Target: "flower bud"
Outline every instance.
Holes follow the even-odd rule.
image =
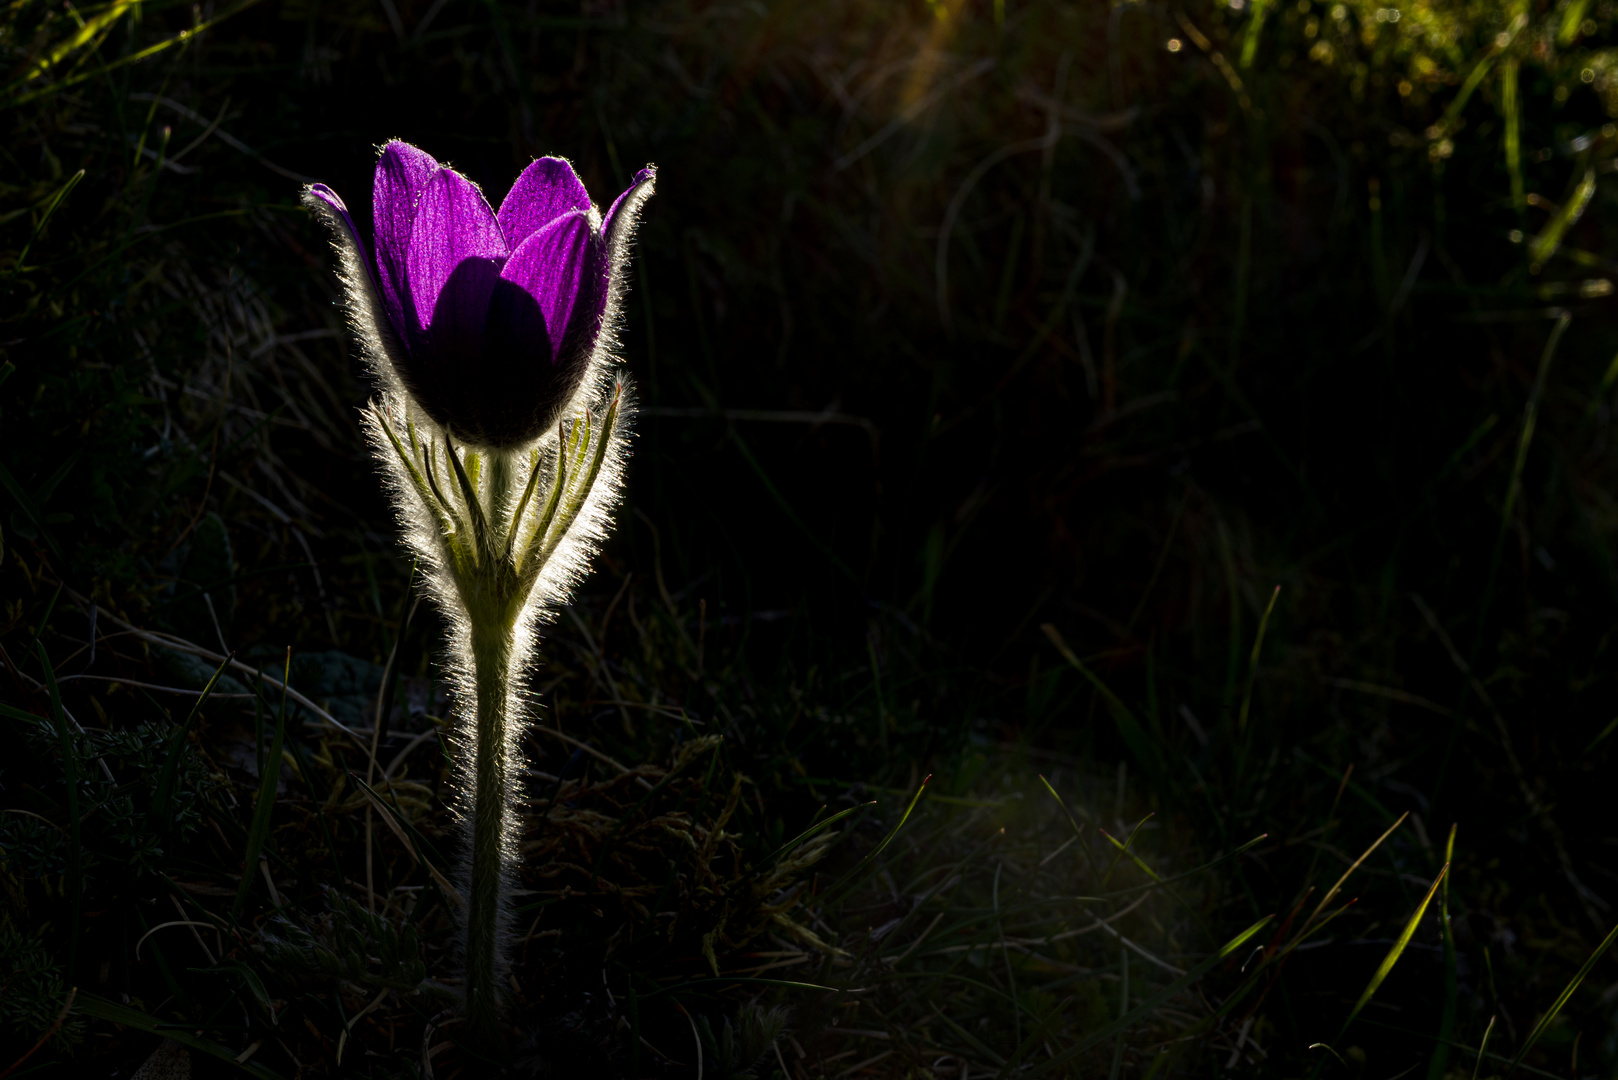
[[[373,192],[374,264],[342,200],[324,183],[308,186],[303,201],[330,225],[343,262],[349,312],[377,363],[386,363],[420,409],[459,440],[474,447],[509,448],[529,443],[556,427],[596,361],[606,359],[629,246],[641,206],[654,188],[655,170],[643,169],[603,218],[568,161],[550,156],[535,161],[522,173],[496,212],[474,183],[417,148],[395,140],[384,147],[377,166]]]

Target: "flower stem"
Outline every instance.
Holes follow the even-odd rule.
[[[504,1039],[500,1026],[499,952],[505,879],[505,840],[508,786],[507,728],[510,669],[513,658],[514,626],[472,622],[471,633],[476,696],[474,780],[470,886],[467,920],[465,999],[472,1047],[497,1058]]]

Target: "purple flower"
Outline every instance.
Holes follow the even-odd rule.
[[[344,259],[350,310],[368,344],[388,360],[407,391],[430,417],[468,444],[500,448],[529,442],[555,425],[587,374],[622,290],[621,273],[640,207],[653,190],[654,170],[647,167],[602,217],[569,162],[549,156],[528,165],[495,212],[474,183],[413,146],[395,140],[384,147],[376,169],[373,195],[374,265],[343,201],[324,183],[308,186],[303,201],[329,223]]]

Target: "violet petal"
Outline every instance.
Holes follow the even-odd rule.
[[[575,210],[588,210],[592,204],[587,191],[569,162],[557,157],[543,157],[532,162],[519,177],[501,204],[497,217],[507,243],[513,251],[526,239],[567,212]]]
[[[543,334],[549,341],[552,357],[562,354],[564,341],[580,317],[587,317],[604,302],[605,292],[592,279],[590,257],[593,237],[587,210],[573,210],[522,241],[506,263],[499,276],[523,289],[538,304],[532,313],[542,320],[539,326],[508,328],[513,340],[525,340],[525,334]]]
[[[336,215],[347,234],[346,241],[352,244],[361,262],[370,274],[370,270],[364,243],[343,200],[327,185],[323,183],[310,184],[305,190],[308,196],[317,199]]]
[[[401,336],[409,335],[419,323],[408,287],[406,261],[412,224],[421,194],[427,182],[440,167],[435,158],[408,144],[395,140],[386,144],[376,166],[373,190],[373,222],[379,290],[386,310]]]
[[[418,322],[410,329],[428,334],[437,364],[456,363],[466,377],[476,378],[491,291],[507,251],[494,215],[475,184],[451,170],[443,167],[426,183],[417,206],[406,257],[408,286],[418,320],[427,314],[429,322]]]
[[[640,207],[653,192],[655,186],[656,168],[649,166],[638,171],[630,187],[623,192],[614,202],[605,216],[602,226],[603,235],[610,237],[622,211],[631,213],[631,218],[625,219],[627,224],[633,225],[633,216],[637,214]]]
[[[326,184],[316,183],[305,188],[302,201],[328,225],[339,253],[349,312],[359,329],[363,340],[372,345],[397,369],[405,356],[396,326],[387,312],[381,296],[374,268],[367,255],[365,245],[343,200]]]

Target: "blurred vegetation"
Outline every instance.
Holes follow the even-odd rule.
[[[1618,839],[1602,779],[1618,751],[1618,447],[1614,447],[1618,7],[1606,0],[1186,2],[593,0],[11,3],[0,18],[0,724],[0,1071],[129,1076],[147,1060],[269,1075],[482,1075],[453,1024],[455,833],[437,732],[451,706],[435,676],[436,616],[418,605],[354,417],[366,394],[338,314],[330,253],[295,196],[320,179],[363,209],[378,143],[405,137],[500,195],[533,155],[566,154],[601,201],[650,160],[660,177],[638,250],[623,350],[644,401],[624,518],[578,604],[552,629],[537,664],[514,1005],[520,1075],[890,1077],[1268,1074],[1506,1076],[1610,1075],[1618,1061],[1612,954]],[[792,838],[843,809],[855,812],[795,847]]]

